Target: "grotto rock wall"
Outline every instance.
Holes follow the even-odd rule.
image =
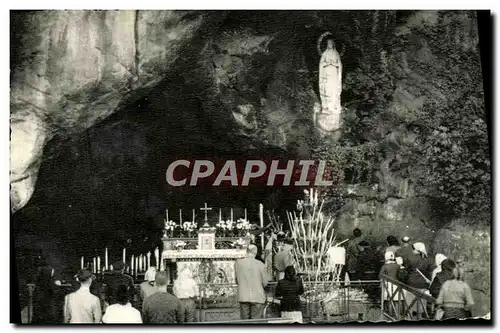
[[[32,195],[44,145],[55,134],[73,133],[83,131],[116,111],[121,104],[134,97],[139,91],[152,87],[163,79],[174,62],[186,51],[197,52],[192,49],[186,49],[200,30],[207,32],[212,28],[211,23],[216,22],[224,17],[224,12],[188,11],[41,11],[12,14],[14,28],[12,33],[18,37],[12,56],[17,62],[13,64],[11,78],[11,207],[14,212],[25,205]]]

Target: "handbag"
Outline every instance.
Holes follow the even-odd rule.
[[[409,275],[408,270],[406,268],[402,267],[401,266],[397,273],[397,279],[402,282],[405,283],[407,282]]]

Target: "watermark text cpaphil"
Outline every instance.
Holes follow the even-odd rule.
[[[226,160],[223,164],[219,161],[216,162],[204,159],[205,160],[177,160],[169,164],[166,173],[166,180],[169,185],[174,187],[185,186],[196,186],[202,184],[210,184],[213,186],[248,186],[251,184],[259,184],[269,186],[331,186],[334,181],[323,178],[328,173],[328,165],[326,161],[304,160],[271,160],[265,161],[256,159],[243,161],[231,160]]]

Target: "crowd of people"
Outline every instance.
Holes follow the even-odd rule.
[[[474,304],[471,289],[464,280],[463,263],[454,261],[448,258],[444,254],[438,253],[433,256],[428,255],[425,244],[421,242],[412,243],[410,237],[404,235],[400,241],[393,235],[387,236],[387,246],[383,252],[383,263],[379,269],[378,256],[363,237],[360,229],[354,229],[351,242],[347,247],[347,263],[346,268],[350,277],[362,280],[369,280],[373,278],[373,274],[377,271],[379,280],[384,276],[400,281],[418,292],[429,295],[436,299],[437,312],[435,310],[435,319],[450,319],[455,318],[462,319],[471,317],[471,308]],[[399,295],[394,295],[397,286],[386,280],[383,291],[385,300],[404,302],[408,305],[413,305],[410,309],[410,313],[419,317],[426,311],[427,303],[426,298],[422,297],[418,302],[414,301],[416,293],[408,291],[404,292],[404,299],[400,299]]]
[[[54,280],[54,270],[48,265],[39,269],[33,301],[33,323],[102,323],[106,324],[123,323],[173,324],[197,322],[196,299],[199,295],[198,285],[187,269],[178,272],[171,291],[167,288],[169,281],[167,273],[150,267],[145,275],[145,281],[140,284],[138,296],[142,305],[132,304],[136,291],[132,277],[124,273],[124,263],[118,262],[113,264],[113,271],[105,273],[100,282],[88,269],[81,269],[75,277],[75,290],[64,297],[62,320],[58,319],[58,306],[54,300],[54,291],[61,284]],[[394,236],[387,237],[387,246],[381,251],[374,251],[359,229],[355,229],[346,246],[346,262],[344,276],[352,280],[377,280],[385,276],[403,282],[413,290],[433,296],[439,309],[436,313],[436,319],[461,318],[471,317],[470,308],[474,303],[470,287],[463,279],[463,270],[460,264],[439,253],[432,257],[428,255],[425,244],[418,242],[413,243],[406,235],[399,240]],[[235,272],[241,319],[259,319],[264,317],[264,308],[267,301],[266,287],[271,280],[265,265],[257,256],[258,250],[255,245],[248,245],[246,257],[235,261]],[[281,316],[302,323],[302,316],[300,295],[304,293],[304,286],[294,267],[293,242],[288,239],[280,239],[281,245],[273,260],[277,283],[274,296],[281,300],[280,305]],[[416,293],[405,291],[404,300],[395,295],[396,286],[384,278],[383,297],[387,300],[412,304]],[[425,299],[414,303],[411,313],[420,315],[426,307]]]

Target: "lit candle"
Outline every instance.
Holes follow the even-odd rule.
[[[181,226],[182,224],[182,209],[180,209],[179,218]]]
[[[231,207],[230,216],[230,220],[233,221],[233,210]]]
[[[192,221],[194,224],[195,218],[195,211],[193,208],[193,216]]]
[[[126,263],[126,250],[124,247],[123,252],[123,263]]]
[[[100,272],[101,260],[100,256],[98,256],[97,259],[97,273],[98,273]]]
[[[147,256],[147,266],[148,270],[150,266],[151,268],[151,260],[150,262],[151,253],[152,252],[148,251]]]
[[[156,267],[158,270],[160,266],[159,265],[159,251],[158,246],[155,250],[155,259]]]
[[[108,250],[106,246],[105,251],[105,270],[108,270],[109,266],[108,265]]]
[[[81,259],[81,269],[84,269],[84,256],[82,256]]]

